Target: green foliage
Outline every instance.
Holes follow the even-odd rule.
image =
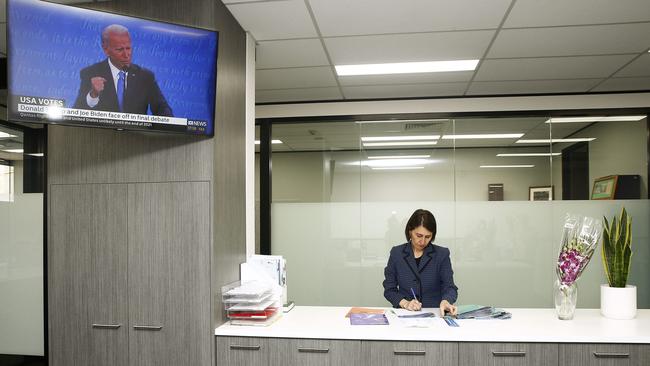
[[[631,226],[632,220],[623,207],[619,218],[614,216],[610,225],[606,217],[603,217],[604,221],[603,235],[602,256],[603,263],[608,282],[610,287],[625,287],[626,285],[631,261],[632,252],[631,247]]]

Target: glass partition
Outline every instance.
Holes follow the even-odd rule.
[[[647,118],[643,115],[631,121],[601,116],[575,121],[546,116],[533,117],[365,120],[284,123],[273,125],[273,155],[272,254],[284,255],[287,260],[289,298],[301,305],[390,306],[383,296],[383,271],[391,247],[405,242],[404,225],[416,208],[429,209],[436,217],[439,226],[435,243],[450,248],[460,302],[508,307],[551,307],[555,268],[564,216],[568,213],[612,217],[623,205],[633,215],[634,255],[629,283],[637,284],[639,308],[650,308],[650,256],[648,242],[649,203],[647,199]],[[597,252],[579,283],[578,307],[599,308],[599,284],[605,281],[600,256]],[[616,176],[627,195],[604,200],[591,200],[595,183],[607,176]]]
[[[24,133],[19,129],[13,129],[0,124],[0,354],[42,356],[44,352],[44,310],[43,287],[43,193],[23,193],[23,182],[26,171],[24,161]],[[33,158],[42,159],[42,154]]]

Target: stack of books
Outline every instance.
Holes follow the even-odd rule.
[[[232,325],[244,325],[265,326],[270,324],[279,318],[282,313],[282,306],[279,298],[275,296],[271,287],[264,283],[255,281],[252,281],[241,284],[237,282],[222,287],[222,300],[229,320]]]

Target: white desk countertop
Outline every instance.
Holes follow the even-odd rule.
[[[433,326],[426,328],[405,327],[387,310],[390,325],[350,325],[349,319],[344,317],[350,307],[297,306],[270,326],[236,326],[226,323],[215,329],[215,336],[266,337],[273,338],[298,338],[356,340],[433,341],[503,342],[600,343],[641,343],[650,344],[650,309],[639,309],[634,320],[613,320],[602,317],[598,309],[577,309],[573,320],[558,320],[554,309],[505,309],[513,314],[510,320],[457,320],[460,327],[450,327],[441,319],[437,317]]]

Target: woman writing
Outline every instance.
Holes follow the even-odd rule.
[[[384,271],[385,279],[383,283],[384,291],[384,296],[393,306],[415,311],[425,307],[439,307],[442,316],[446,313],[456,315],[457,310],[454,304],[457,299],[457,289],[453,280],[453,272],[447,248],[432,244],[436,234],[436,222],[432,213],[426,210],[418,209],[412,215],[406,224],[405,233],[407,243],[393,247]]]

